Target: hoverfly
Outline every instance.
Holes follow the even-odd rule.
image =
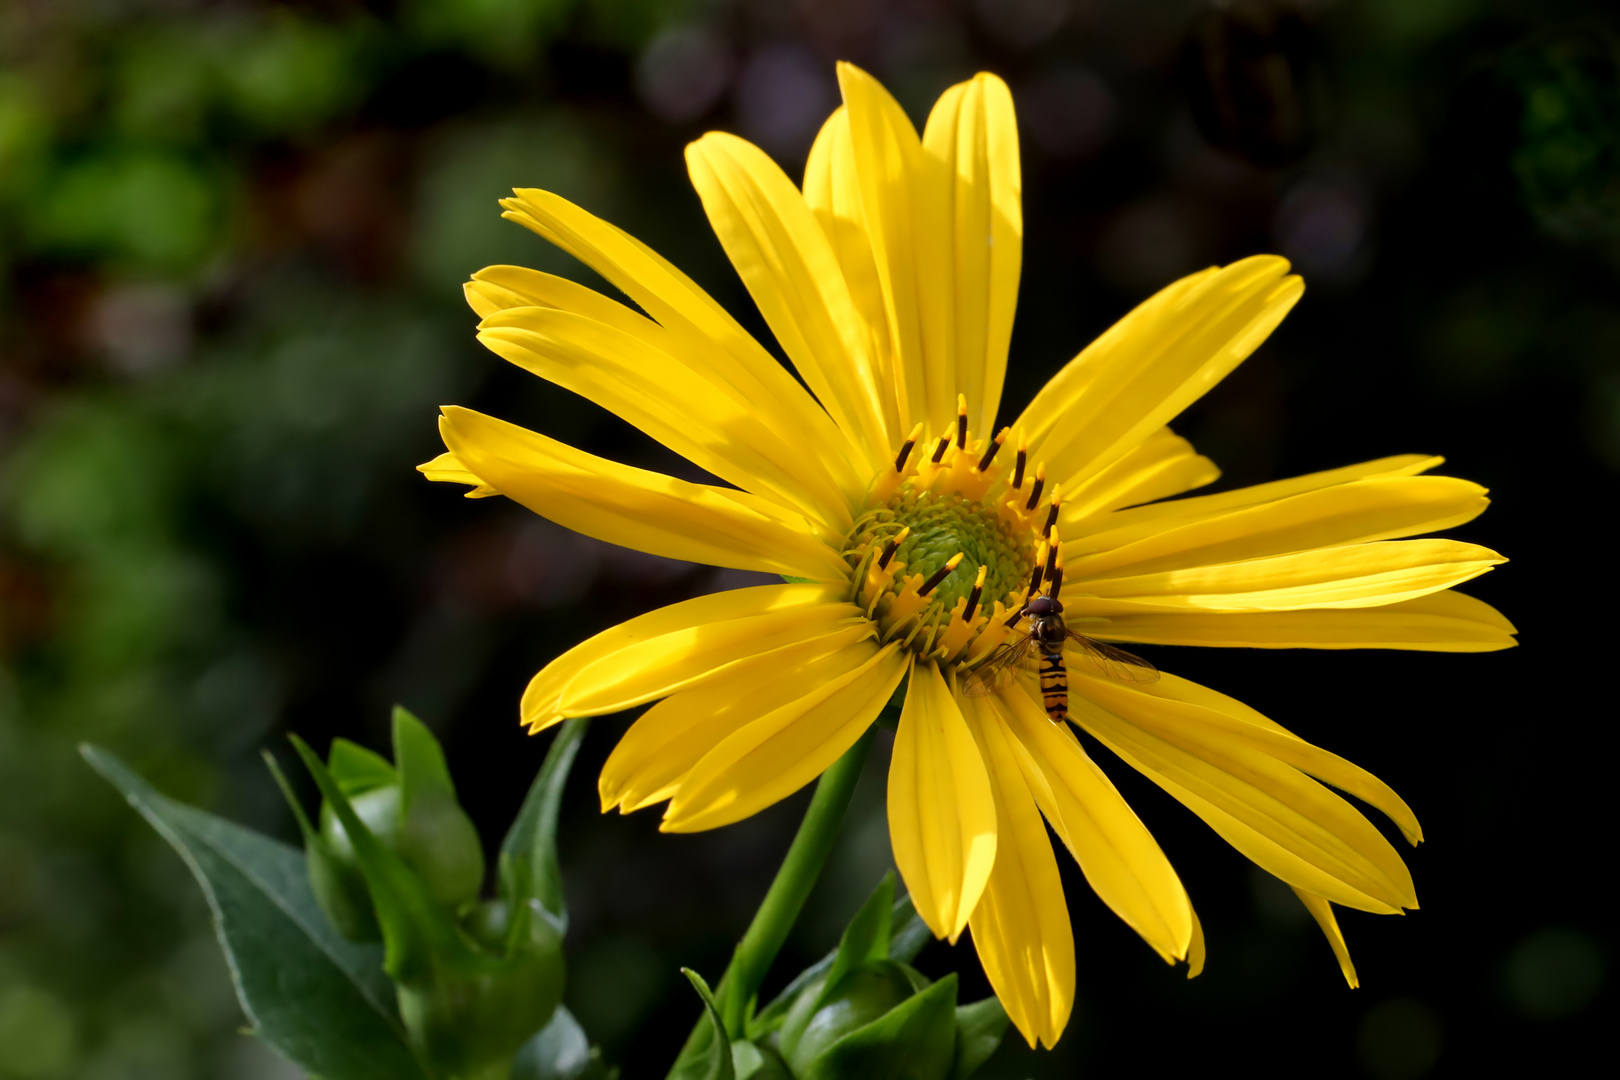
[[[972,670],[964,684],[968,696],[984,696],[1000,688],[1014,669],[1028,666],[1035,653],[1039,653],[1038,671],[1047,715],[1056,724],[1068,719],[1068,687],[1063,655],[1064,643],[1072,640],[1104,676],[1123,682],[1148,683],[1158,680],[1159,672],[1150,662],[1111,645],[1095,640],[1068,628],[1063,617],[1063,605],[1053,596],[1037,595],[1028,602],[1015,618],[1029,618],[1029,630],[999,648]]]

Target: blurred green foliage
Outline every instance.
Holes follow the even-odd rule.
[[[1293,258],[1313,291],[1276,340],[1178,426],[1240,483],[1408,450],[1444,452],[1499,499],[1476,536],[1516,557],[1489,595],[1523,625],[1579,638],[1610,585],[1535,577],[1569,562],[1566,535],[1599,535],[1620,464],[1620,91],[1615,12],[1598,0],[1327,3],[925,0],[780,4],[749,0],[12,0],[0,4],[0,827],[0,1078],[127,1080],[284,1076],[235,1031],[240,1018],[201,907],[181,866],[76,759],[77,741],[105,743],[167,793],[285,836],[291,828],[255,757],[258,746],[294,727],[320,747],[335,733],[380,746],[389,701],[444,719],[452,758],[480,764],[458,789],[483,833],[511,818],[543,751],[511,724],[524,678],[553,654],[613,620],[735,579],[601,548],[491,500],[467,505],[411,471],[435,452],[434,407],[467,402],[613,456],[667,468],[667,458],[591,409],[505,370],[476,348],[457,286],[480,265],[511,261],[595,280],[496,212],[514,185],[556,189],[652,244],[759,328],[680,174],[680,145],[711,126],[736,130],[779,154],[792,175],[835,98],[833,59],[862,62],[916,113],[950,81],[987,67],[1009,78],[1021,115],[1029,240],[1007,398],[1015,403],[1132,303],[1177,274],[1265,249]],[[1522,716],[1547,716],[1547,668],[1513,655],[1421,677],[1395,661],[1175,656],[1176,670],[1241,696],[1387,777],[1421,806],[1437,837],[1417,873],[1443,900],[1447,931],[1346,920],[1363,978],[1383,997],[1347,1004],[1307,927],[1273,925],[1220,853],[1110,767],[1195,889],[1211,940],[1211,970],[1193,984],[1172,983],[1068,881],[1084,943],[1077,1023],[1053,1056],[1001,1051],[984,1075],[1120,1071],[1171,1016],[1189,1053],[1245,1054],[1258,1075],[1295,1050],[1346,1062],[1549,1066],[1601,1010],[1615,945],[1583,833],[1605,781],[1528,740]],[[593,821],[589,785],[578,786],[572,1005],[632,1075],[662,1067],[697,1014],[676,963],[717,972],[782,848],[794,809],[704,838],[661,838],[644,818]],[[872,768],[794,947],[803,961],[823,953],[887,861],[879,767]],[[1318,689],[1396,684],[1418,718],[1393,749],[1369,699]],[[1506,861],[1549,885],[1505,911],[1469,901]],[[1199,107],[1202,94],[1278,112],[1258,117]],[[1236,1017],[1249,1006],[1270,1010],[1263,1044]],[[1200,54],[1188,42],[1240,40],[1241,57]],[[985,992],[967,963],[962,996]]]

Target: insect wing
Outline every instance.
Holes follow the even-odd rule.
[[[1007,678],[1015,668],[1027,662],[1036,649],[1036,640],[1032,635],[1024,634],[1018,639],[1001,646],[969,674],[964,684],[965,695],[973,697],[986,696],[994,693],[1007,683]]]
[[[1127,651],[1070,630],[1068,636],[1101,674],[1116,681],[1136,683],[1151,683],[1159,680],[1160,673],[1154,664]]]

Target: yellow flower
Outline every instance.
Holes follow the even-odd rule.
[[[943,94],[920,137],[887,91],[856,67],[839,66],[844,101],[813,145],[802,191],[754,145],[714,132],[687,148],[689,171],[713,227],[803,385],[687,277],[640,242],[550,192],[518,190],[505,214],[581,259],[626,294],[640,310],[555,276],[513,267],[486,268],[466,287],[483,343],[503,357],[610,410],[730,486],[696,483],[611,462],[474,411],[448,406],[440,422],[448,452],[422,468],[430,478],[478,485],[471,495],[504,494],[571,530],[676,559],[783,575],[789,582],[704,596],[645,614],[587,640],[541,670],[523,695],[522,718],[532,729],[651,704],[617,746],[600,777],[602,804],[625,812],[667,800],[662,829],[693,832],[739,821],[805,786],[849,749],[904,686],[887,792],[893,854],[918,911],[938,937],[971,936],[992,985],[1030,1045],[1057,1040],[1073,1006],[1072,930],[1045,818],[1101,898],[1166,960],[1202,965],[1201,931],[1182,884],[1155,841],[1067,725],[1050,720],[1032,674],[989,678],[987,659],[1024,635],[1031,577],[1061,591],[1069,626],[1101,642],[1480,651],[1511,646],[1513,627],[1490,607],[1450,589],[1504,561],[1487,549],[1446,539],[1399,539],[1463,524],[1487,506],[1480,486],[1426,474],[1441,458],[1405,455],[1214,495],[1159,501],[1213,481],[1219,471],[1165,425],[1251,353],[1299,299],[1303,286],[1280,257],[1257,257],[1183,278],[1142,304],[1060,370],[1010,426],[995,430],[1020,272],[1022,225],[1019,154],[1012,101],[1002,81],[986,73]],[[1411,878],[1395,847],[1328,784],[1381,810],[1414,845],[1422,836],[1410,808],[1381,781],[1226,696],[1167,674],[1152,682],[1075,642],[1065,654],[1072,719],[1084,731],[1191,809],[1237,850],[1297,890],[1355,983],[1331,904],[1384,913],[1418,906]]]

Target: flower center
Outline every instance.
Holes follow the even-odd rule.
[[[873,479],[865,510],[846,539],[845,555],[852,567],[852,598],[877,625],[881,641],[898,640],[921,657],[953,665],[977,663],[1003,642],[1019,619],[1025,603],[1044,584],[1054,594],[1062,579],[1056,524],[1060,498],[1056,486],[1043,500],[1044,466],[1029,471],[1024,442],[999,469],[994,464],[1010,432],[1005,428],[992,440],[974,440],[967,428],[965,399],[959,399],[958,423],[935,439],[924,440],[920,423],[897,454],[893,468]]]

